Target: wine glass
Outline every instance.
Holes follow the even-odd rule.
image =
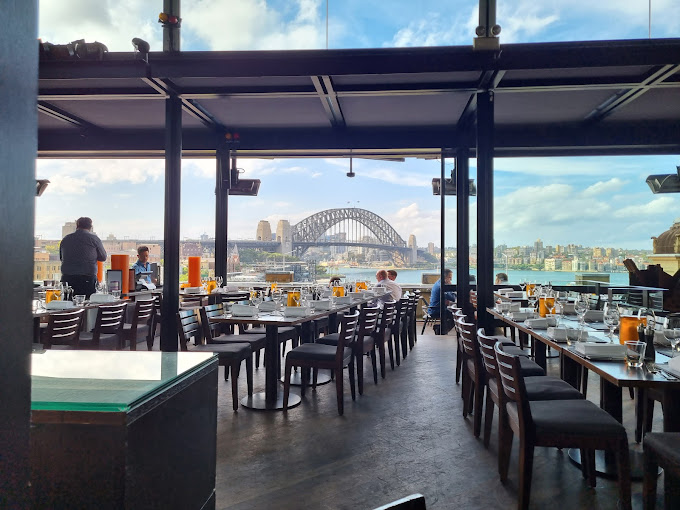
[[[280,306],[283,294],[281,290],[277,288],[272,291],[272,298],[275,304],[275,308],[273,314],[274,315],[281,315],[279,311],[278,310]]]
[[[526,286],[526,282],[522,281],[519,284],[520,288],[522,292],[524,291]]]
[[[258,306],[262,303],[263,299],[261,293],[258,291],[254,291],[254,295],[252,299],[251,299],[253,306],[260,308]]]
[[[608,303],[606,302],[603,317],[603,322],[609,329],[608,337],[612,343],[614,339],[614,331],[618,326],[620,322],[620,317],[618,309],[616,305]]]
[[[668,340],[671,345],[672,349],[672,356],[675,357],[678,347],[680,343],[680,316],[674,315],[669,315],[664,319],[663,326],[663,333],[664,337]]]
[[[536,304],[538,300],[538,293],[535,287],[534,290],[531,295],[526,298],[531,309],[531,310],[535,311]]]
[[[586,297],[580,294],[574,304],[574,309],[577,316],[580,327],[584,327],[585,321],[585,316],[589,308],[589,304]]]

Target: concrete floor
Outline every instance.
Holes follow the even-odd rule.
[[[412,493],[425,494],[428,509],[516,509],[518,477],[515,445],[508,482],[501,485],[497,473],[497,452],[496,423],[488,451],[473,435],[471,418],[462,418],[460,386],[455,383],[455,340],[453,336],[424,335],[395,372],[388,369],[385,379],[374,385],[368,363],[364,395],[352,403],[345,370],[345,414],[337,415],[334,384],[321,385],[315,393],[309,390],[301,405],[285,413],[254,411],[241,407],[237,413],[232,411],[230,385],[220,376],[217,450],[217,508],[221,510],[260,509],[371,509]],[[553,448],[536,448],[530,508],[588,509],[615,509],[617,499],[617,481],[597,478],[597,488],[590,489],[581,477],[580,469],[569,461],[566,453]],[[629,439],[633,442],[633,402],[624,391],[624,413]],[[598,380],[591,374],[589,385],[589,399],[598,399]],[[264,368],[255,372],[255,391],[264,389]],[[641,483],[633,482],[634,508],[640,508]],[[557,373],[557,360],[550,360],[549,374]],[[662,477],[659,482],[658,508],[662,508]],[[245,379],[242,375],[240,395],[246,395]],[[661,429],[658,409],[654,429]]]

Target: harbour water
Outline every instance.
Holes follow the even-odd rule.
[[[509,284],[519,284],[520,282],[543,283],[549,282],[563,284],[574,282],[576,272],[556,271],[507,270]],[[333,274],[340,274],[344,275],[351,280],[362,280],[375,281],[376,268],[346,267],[338,267]],[[418,284],[422,282],[422,274],[425,273],[431,274],[438,273],[438,270],[403,269],[397,269],[398,273],[397,282],[404,284]],[[629,273],[616,272],[618,273],[610,273],[610,283],[621,285],[629,285]],[[496,268],[494,273],[507,272],[501,268]],[[453,283],[456,283],[456,272],[454,268],[453,273]],[[476,276],[476,268],[470,271]]]

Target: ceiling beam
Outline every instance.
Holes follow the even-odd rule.
[[[181,93],[176,85],[171,80],[156,78],[146,78],[142,81],[146,83],[160,94],[170,95],[171,94],[177,95],[180,99],[182,104],[182,110],[197,119],[207,127],[216,131],[224,131],[227,129],[211,113],[196,101],[192,99],[182,97]]]
[[[346,123],[335,91],[330,77],[326,75],[321,76],[310,76],[317,94],[319,97],[330,123],[333,127],[340,128],[345,127]]]
[[[83,130],[99,129],[97,126],[65,110],[45,101],[38,101],[37,106],[38,112],[49,116],[53,118]]]

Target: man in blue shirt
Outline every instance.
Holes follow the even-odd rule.
[[[149,248],[146,246],[139,246],[137,250],[138,254],[138,258],[137,262],[133,266],[135,273],[135,278],[137,281],[139,280],[138,275],[142,272],[148,272],[152,271],[150,262],[148,262],[149,258]],[[146,275],[145,278],[147,282],[157,284],[153,280],[150,275]]]
[[[441,280],[440,278],[432,287],[430,301],[428,308],[428,313],[432,318],[440,318],[440,302]],[[450,311],[446,310],[446,315],[445,328],[443,332],[450,330],[453,325],[453,316]],[[445,305],[447,306],[454,303],[456,300],[456,293],[448,291],[450,292],[445,292]],[[452,270],[446,268],[444,272],[445,285],[450,285],[452,278]]]

